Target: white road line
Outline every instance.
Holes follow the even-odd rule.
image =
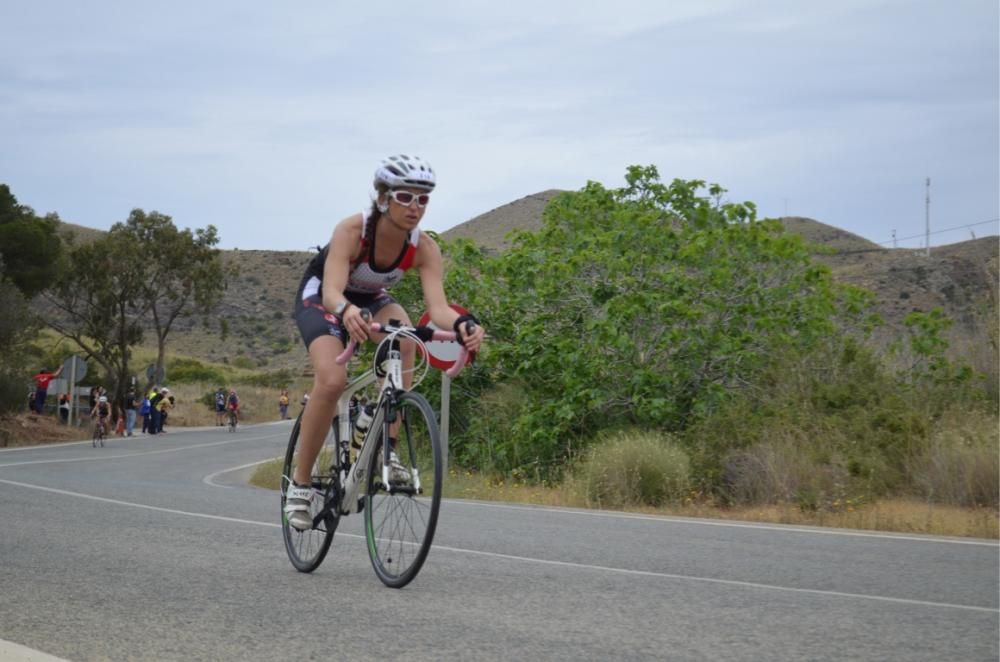
[[[223,474],[240,470],[266,463],[277,459],[279,460],[283,458],[280,456],[275,458],[271,458],[234,467],[221,470],[208,475],[203,478],[202,482],[208,485],[225,489],[232,489],[232,486],[218,484],[213,482],[215,478]]]
[[[820,527],[810,528],[787,525],[772,525],[759,523],[634,514],[607,511],[510,504],[462,499],[446,499],[449,503],[476,507],[550,512],[556,514],[663,522],[705,526],[747,529],[788,533],[799,533],[943,544],[982,546],[1000,548],[1000,542],[977,539],[964,539],[872,532]],[[168,449],[135,452],[115,455],[103,454],[80,458],[56,458],[44,460],[31,460],[0,464],[0,469],[7,467],[40,464],[84,462],[177,452],[246,441],[255,441],[269,439],[274,435],[265,435],[192,445]],[[210,482],[219,475],[269,461],[263,461],[223,470],[202,478],[204,483],[217,487],[228,489],[230,487]],[[26,450],[34,447],[5,450]]]
[[[6,640],[0,639],[0,660],[7,662],[69,662],[63,658],[61,658]]]
[[[819,527],[811,528],[788,525],[774,525],[722,520],[709,520],[693,518],[647,515],[595,510],[591,511],[545,506],[520,505],[462,499],[446,499],[449,504],[502,509],[536,511],[592,517],[601,517],[709,526],[765,530],[770,531],[856,537],[949,544],[981,546],[1000,548],[1000,541],[993,541],[978,539],[939,538],[930,536],[915,536],[902,534],[882,533]]]
[[[87,457],[67,458],[56,458],[41,460],[29,460],[0,464],[0,469],[7,467],[44,464],[87,462],[114,459],[118,459],[178,452],[189,450],[194,450],[216,446],[253,441],[272,439],[273,435],[264,436],[232,438],[223,441],[191,444],[190,445],[164,449],[114,454],[108,454],[96,449],[95,454]]]
[[[983,612],[993,614],[1000,613],[998,608],[946,603],[824,590],[789,587],[750,582],[646,571],[527,557],[439,545],[435,545],[434,550],[488,557],[521,562],[627,575],[706,583],[729,586],[863,600],[909,605]],[[237,518],[165,508],[101,497],[15,481],[0,479],[1,483],[23,488],[34,489],[72,497],[172,514],[205,519],[273,528],[280,527],[278,523],[262,522]],[[339,536],[363,540],[364,536],[341,532]]]
[[[228,522],[268,527],[280,527],[278,523],[261,522],[230,517],[186,511],[124,501],[91,495],[65,490],[4,479],[0,479],[0,483],[8,484],[18,487],[35,489],[61,495],[118,505],[177,515]]]
[[[434,545],[433,549],[519,561],[598,571],[606,571],[636,576],[654,577],[741,587],[858,599],[904,604],[936,607],[994,613],[1000,613],[998,608],[984,607],[927,601],[815,589],[809,589],[771,585],[761,583],[693,576],[609,567],[561,561],[556,561],[444,546]]]
[[[53,443],[0,448],[0,454],[5,453],[31,451],[45,449],[56,449],[91,443],[90,438],[78,441],[57,442]],[[175,439],[184,433],[201,432],[217,429],[217,426],[202,426],[194,427],[170,428],[170,437]],[[107,441],[123,442],[131,442],[157,438],[155,435],[142,436],[142,433],[137,433],[130,437],[110,437]],[[290,421],[275,421],[271,422],[248,425],[240,429],[253,430],[260,427],[281,425]]]

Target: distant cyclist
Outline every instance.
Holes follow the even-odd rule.
[[[240,408],[240,400],[236,393],[235,389],[231,389],[228,396],[227,403],[227,410],[232,421],[238,420],[238,416]]]
[[[99,426],[103,428],[103,436],[107,436],[110,429],[109,424],[111,412],[111,408],[107,397],[103,395],[99,397],[97,402],[92,410],[90,415],[92,419],[95,419],[95,435]]]

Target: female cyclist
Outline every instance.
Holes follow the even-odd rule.
[[[419,274],[427,312],[437,328],[454,329],[469,352],[478,352],[485,333],[482,326],[464,324],[475,319],[470,316],[461,316],[449,307],[443,287],[442,252],[432,238],[418,228],[436,184],[436,176],[430,165],[418,157],[399,154],[383,159],[375,171],[372,208],[344,219],[335,226],[331,240],[309,264],[299,287],[296,304],[296,320],[315,372],[313,388],[301,419],[299,461],[286,494],[286,513],[292,526],[303,530],[311,528],[309,508],[313,494],[310,471],[320,449],[347,381],[346,368],[334,362],[352,336],[361,342],[369,337],[368,314],[376,323],[395,319],[411,325],[407,313],[385,290],[401,280],[407,271],[414,268]],[[413,364],[415,349],[411,343],[403,343],[401,349],[405,367]],[[409,387],[409,373],[405,373],[404,385]]]

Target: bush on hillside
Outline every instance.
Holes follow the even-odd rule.
[[[236,379],[237,383],[247,385],[281,389],[288,388],[294,379],[294,375],[291,370],[284,369],[275,371],[255,373],[250,375],[241,376]]]
[[[606,508],[619,508],[636,505],[656,506],[679,501],[686,497],[690,487],[688,455],[669,434],[641,431],[632,429],[603,435],[593,446],[573,473],[571,481],[591,505]]]
[[[219,384],[225,383],[226,379],[225,375],[217,369],[206,365],[196,359],[188,358],[176,358],[167,360],[166,373],[171,381],[184,383],[203,382],[209,382]]]

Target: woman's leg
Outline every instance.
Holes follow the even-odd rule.
[[[412,371],[415,357],[415,344],[412,340],[402,339],[400,343],[400,350],[403,366],[403,386],[407,391],[411,387],[413,375]],[[380,309],[374,316],[375,321],[384,323],[391,319],[395,319],[406,325],[412,325],[406,312],[399,303],[393,302]],[[390,425],[390,438],[396,440],[400,421],[398,420]],[[378,342],[380,338],[373,339]]]
[[[346,385],[347,378],[346,367],[336,364],[335,359],[344,349],[344,345],[339,338],[331,335],[317,337],[309,344],[309,354],[315,373],[313,386],[307,405],[304,409],[302,417],[299,440],[299,456],[293,480],[300,485],[309,485],[311,481],[311,469],[326,437],[336,411],[336,405]]]

